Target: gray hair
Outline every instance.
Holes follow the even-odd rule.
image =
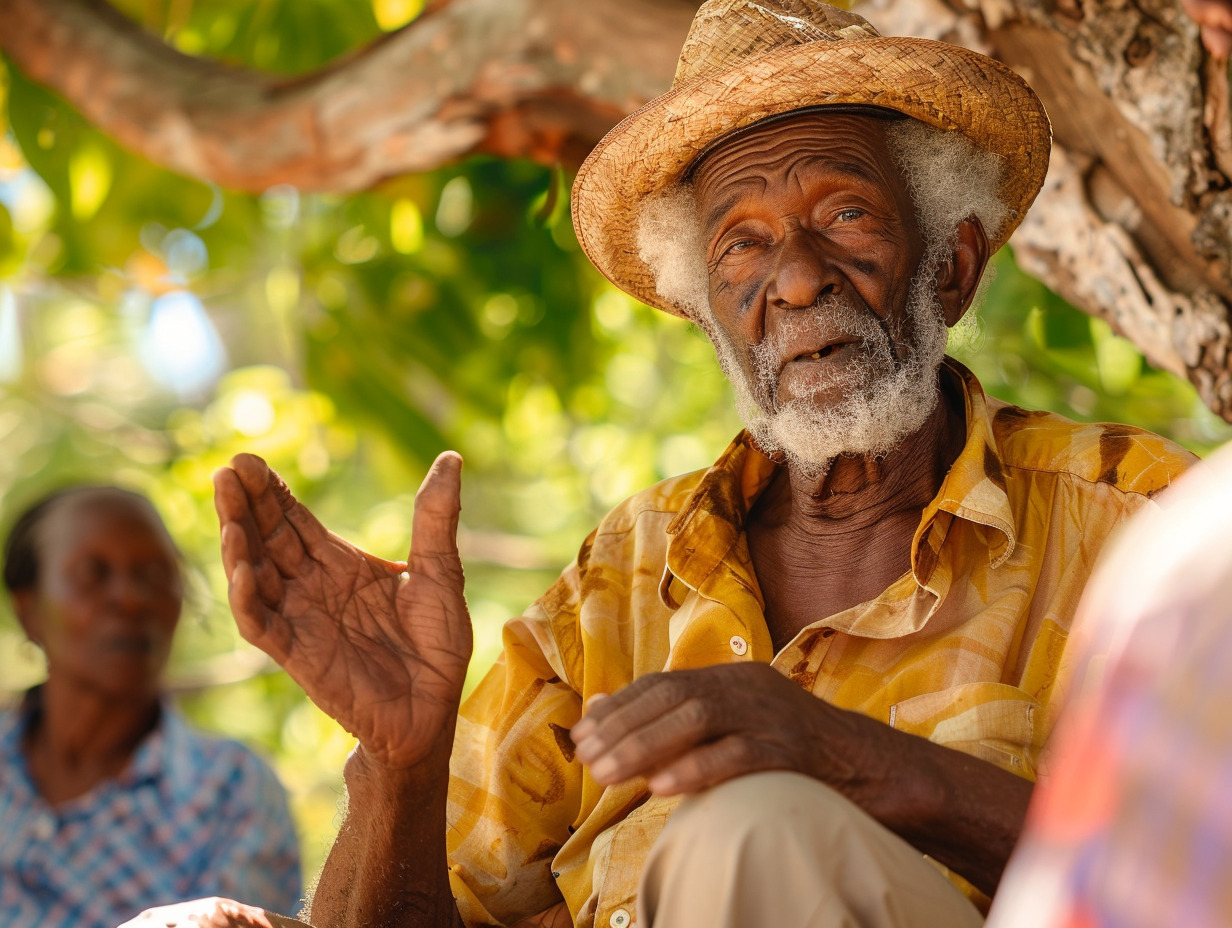
[[[993,241],[1009,217],[1009,209],[999,193],[1004,161],[998,155],[981,149],[958,132],[941,130],[915,119],[907,119],[886,125],[886,140],[911,192],[926,250],[922,267],[931,267],[953,244],[958,224],[972,215],[979,219],[989,239]],[[636,238],[639,257],[653,270],[658,295],[684,310],[690,319],[709,331],[711,325],[705,247],[692,183],[678,183],[645,202],[641,207]]]

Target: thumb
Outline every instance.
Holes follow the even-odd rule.
[[[443,567],[459,561],[456,539],[460,508],[460,492],[462,457],[455,451],[446,451],[438,456],[427,473],[416,495],[412,526],[412,537],[408,567],[412,571],[430,569],[433,562]]]

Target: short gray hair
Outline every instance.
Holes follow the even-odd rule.
[[[912,196],[926,251],[923,266],[927,267],[952,246],[959,222],[973,216],[979,219],[990,241],[995,239],[1009,217],[1009,210],[999,191],[1004,166],[1001,156],[981,149],[959,132],[942,130],[911,118],[886,125],[887,143],[904,176]],[[658,295],[684,310],[690,319],[708,330],[710,325],[709,285],[703,236],[692,183],[676,183],[641,206],[636,238],[639,257],[653,270]]]

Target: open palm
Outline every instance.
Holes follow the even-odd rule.
[[[448,451],[437,458],[417,494],[409,559],[406,565],[374,557],[326,530],[261,458],[243,453],[215,474],[215,504],[220,519],[223,561],[229,584],[229,602],[243,637],[275,659],[320,707],[356,736],[375,761],[391,767],[407,767],[424,758],[455,717],[472,645],[471,626],[463,594],[463,573],[456,546],[461,458]]]

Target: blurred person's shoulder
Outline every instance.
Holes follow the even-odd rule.
[[[172,782],[185,785],[194,784],[197,790],[223,789],[229,791],[230,798],[266,801],[272,796],[283,796],[285,792],[268,761],[247,745],[233,738],[201,731],[190,725],[176,710],[164,707],[163,728],[165,733],[167,765],[172,775]]]

